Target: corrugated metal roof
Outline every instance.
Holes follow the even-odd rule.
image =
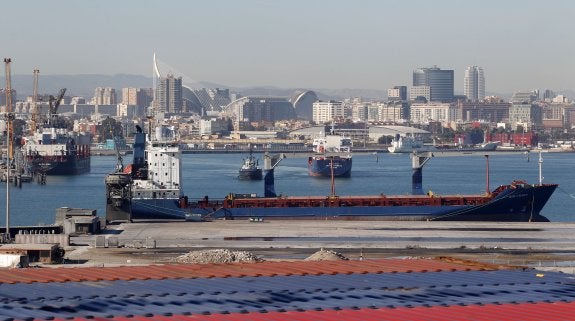
[[[387,259],[383,260],[300,262],[272,262],[229,264],[179,265],[163,265],[85,268],[13,270],[0,270],[0,283],[35,282],[58,282],[81,281],[121,280],[179,278],[232,277],[251,276],[300,275],[316,274],[367,273],[386,273],[416,271],[448,271],[463,270],[496,269],[496,266],[471,262],[441,260],[433,259]]]
[[[570,315],[575,310],[575,277],[559,273],[544,273],[533,270],[515,269],[496,269],[488,266],[463,264],[425,259],[299,262],[282,262],[247,264],[172,265],[143,267],[1,270],[0,279],[12,281],[0,284],[0,320],[19,319],[63,319],[165,320],[380,320],[384,317],[390,320],[431,320],[436,313],[444,319],[463,319],[486,320],[495,316],[507,316],[526,320],[556,310],[552,316]],[[518,312],[532,309],[532,313]],[[65,279],[69,271],[71,276]]]

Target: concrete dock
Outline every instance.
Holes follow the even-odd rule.
[[[251,251],[267,260],[302,259],[322,248],[338,250],[350,259],[363,259],[389,257],[451,256],[456,258],[483,261],[491,263],[544,267],[562,267],[575,269],[575,223],[511,223],[489,222],[407,222],[361,221],[267,221],[261,222],[239,221],[201,222],[126,223],[108,226],[103,235],[74,237],[71,241],[74,246],[66,251],[69,260],[91,264],[143,264],[169,262],[177,255],[200,249],[224,248]],[[98,237],[114,246],[102,245],[95,248],[95,241]]]

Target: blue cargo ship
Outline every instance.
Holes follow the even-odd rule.
[[[117,165],[117,171],[106,176],[106,188],[107,198],[106,217],[107,221],[158,220],[174,220],[251,219],[298,219],[346,220],[465,221],[494,221],[511,222],[548,221],[540,212],[554,192],[558,184],[542,184],[540,165],[540,182],[536,184],[528,184],[522,181],[514,181],[507,185],[502,185],[491,191],[487,186],[485,193],[470,195],[439,195],[430,193],[421,195],[398,195],[338,196],[333,189],[330,196],[276,196],[274,190],[274,166],[268,166],[266,160],[264,168],[264,198],[253,194],[230,194],[222,199],[205,198],[199,201],[189,203],[183,192],[181,181],[181,171],[180,152],[177,144],[160,141],[146,141],[144,133],[137,133],[135,137],[133,163],[125,168],[121,165]],[[414,185],[421,185],[420,172],[414,171]]]
[[[350,177],[352,168],[352,143],[351,139],[343,136],[333,135],[324,135],[313,140],[313,154],[308,159],[308,172],[310,176],[319,177]]]
[[[246,219],[254,217],[269,219],[371,220],[410,221],[514,221],[518,222],[539,221],[549,221],[539,214],[543,207],[556,189],[556,184],[531,185],[520,181],[515,181],[508,185],[502,185],[487,195],[392,195],[352,196],[266,197],[257,197],[229,195],[224,201],[220,209],[210,214],[213,218],[236,219]]]

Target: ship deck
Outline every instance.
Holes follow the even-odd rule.
[[[238,198],[230,197],[223,201],[223,208],[234,208],[249,207],[253,208],[272,207],[339,207],[378,206],[457,206],[485,204],[491,200],[493,196],[487,195],[448,195],[438,196],[433,194],[425,195],[399,195],[387,196],[382,194],[374,196],[299,196],[268,198]]]

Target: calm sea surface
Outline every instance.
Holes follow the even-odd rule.
[[[78,176],[49,176],[46,186],[35,183],[24,183],[22,189],[10,186],[10,226],[23,225],[50,224],[54,222],[55,210],[59,207],[70,207],[96,209],[99,216],[105,216],[105,192],[104,179],[106,174],[113,170],[116,160],[111,156],[93,156],[91,173]],[[183,185],[185,193],[190,199],[202,198],[206,195],[213,199],[219,199],[230,193],[256,193],[263,196],[263,181],[241,181],[237,179],[238,171],[246,154],[184,154],[183,159]],[[352,177],[336,179],[336,195],[407,194],[411,193],[411,161],[408,154],[358,154],[354,155]],[[423,181],[424,191],[432,191],[437,194],[460,194],[483,193],[485,189],[485,158],[481,156],[432,158],[423,168]],[[541,213],[552,221],[575,222],[575,153],[544,153],[543,174],[545,183],[558,183],[559,187]],[[330,179],[308,177],[306,158],[302,155],[288,153],[286,157],[275,170],[276,192],[287,196],[296,195],[330,195]],[[528,157],[522,154],[507,154],[489,157],[491,191],[498,185],[506,184],[515,179],[522,179],[530,183],[538,183],[538,153],[530,153]],[[5,226],[6,198],[6,186],[3,182],[0,187],[0,226]],[[127,155],[124,164],[129,163],[131,155]],[[257,154],[262,165],[261,154]]]

